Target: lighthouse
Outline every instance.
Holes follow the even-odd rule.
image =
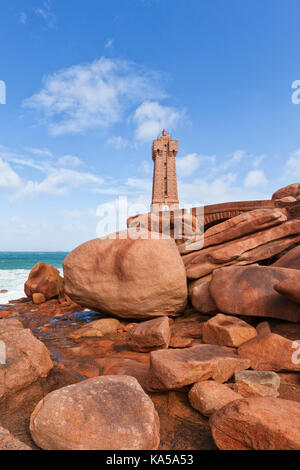
[[[171,136],[167,135],[166,129],[163,129],[162,134],[159,138],[153,141],[152,152],[152,158],[154,163],[153,176],[152,201],[151,212],[157,212],[165,210],[174,210],[179,209],[176,168],[176,158],[178,151],[178,141],[173,141]]]

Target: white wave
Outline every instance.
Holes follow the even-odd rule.
[[[28,278],[30,270],[20,269],[16,269],[14,270],[0,270],[0,290],[7,290],[8,292],[4,294],[0,293],[0,304],[6,304],[10,300],[14,300],[25,296],[24,289],[24,284]]]

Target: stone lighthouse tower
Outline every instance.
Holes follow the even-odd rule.
[[[165,129],[164,129],[161,137],[153,141],[152,154],[152,158],[154,162],[152,198],[151,212],[157,212],[165,210],[174,210],[179,209],[179,205],[177,185],[176,165],[176,161],[175,159],[178,152],[178,141],[173,141],[170,136],[168,136]]]

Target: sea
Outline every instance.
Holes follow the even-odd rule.
[[[0,290],[7,290],[7,293],[0,293],[0,304],[6,304],[10,300],[14,300],[25,296],[24,291],[24,285],[32,268],[39,262],[44,262],[52,265],[62,272],[62,264],[64,259],[68,253],[66,252],[0,252]]]

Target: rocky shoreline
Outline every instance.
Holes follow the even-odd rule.
[[[246,212],[206,228],[204,235],[196,232],[197,220],[191,216],[182,240],[144,239],[142,235],[149,229],[149,215],[144,214],[128,220],[128,234],[135,226],[136,238],[96,239],[83,244],[68,255],[64,262],[64,278],[51,266],[40,263],[32,270],[25,286],[26,297],[0,307],[0,339],[6,346],[6,361],[0,367],[0,449],[129,449],[202,450],[215,449],[300,450],[300,343],[300,245],[300,219],[292,216],[285,208],[277,207]],[[275,193],[275,200],[293,204],[300,200],[300,185],[296,183]],[[181,214],[175,215],[171,223],[171,231]],[[158,223],[157,233],[162,232],[162,222]]]

